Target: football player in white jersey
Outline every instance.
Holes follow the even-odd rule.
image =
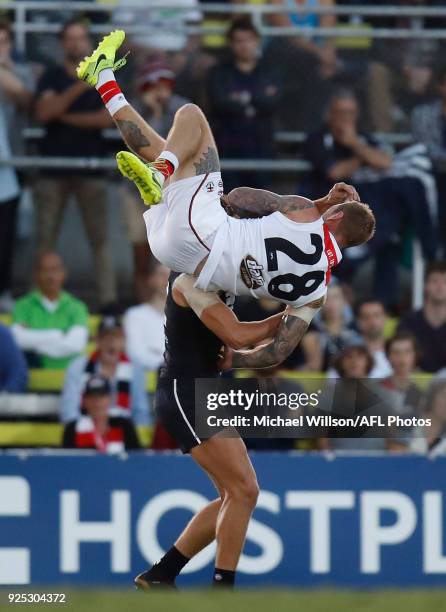
[[[374,234],[375,221],[373,214],[367,205],[361,203],[354,187],[339,183],[322,199],[313,201],[297,196],[282,196],[261,190],[240,187],[224,197],[218,153],[211,129],[203,113],[196,105],[188,104],[177,110],[172,128],[166,141],[158,135],[128,103],[115,80],[114,72],[124,61],[115,62],[115,55],[124,38],[123,31],[117,31],[104,38],[96,50],[78,66],[78,77],[96,87],[127,144],[137,155],[124,151],[117,154],[118,166],[122,174],[134,182],[146,204],[152,206],[144,215],[150,247],[157,259],[174,271],[195,276],[194,296],[200,295],[196,290],[211,291],[223,290],[234,295],[269,296],[287,305],[284,317],[274,341],[265,347],[233,356],[232,367],[267,367],[281,362],[291,353],[324,300],[331,269],[341,258],[341,248],[363,244]],[[242,219],[229,216],[221,203],[232,212],[246,210],[259,218]]]

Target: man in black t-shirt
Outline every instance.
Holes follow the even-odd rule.
[[[273,121],[280,102],[282,90],[276,71],[267,66],[260,57],[261,38],[258,31],[248,18],[243,17],[233,22],[228,32],[228,40],[232,56],[226,61],[218,63],[211,71],[208,82],[208,93],[213,127],[218,148],[222,157],[235,158],[267,158],[274,157]],[[253,187],[269,189],[271,185],[258,173],[243,173],[232,171],[225,173],[224,177],[227,193],[241,184]]]
[[[102,130],[112,125],[111,118],[95,92],[76,78],[75,69],[80,60],[92,50],[89,32],[84,22],[72,20],[63,26],[60,37],[63,54],[63,64],[47,68],[38,82],[35,118],[46,126],[46,135],[40,146],[40,153],[45,156],[66,157],[103,157],[106,151]],[[100,174],[65,168],[58,171],[53,169],[41,175],[36,185],[38,233],[38,250],[54,250],[65,208],[70,196],[74,196],[79,207],[94,256],[98,286],[99,300],[101,306],[116,301],[116,289],[111,257],[108,244],[106,183]]]
[[[224,344],[232,349],[261,344],[270,337],[274,337],[281,319],[281,314],[253,323],[240,322],[230,310],[234,296],[208,292],[204,294],[193,287],[193,277],[171,273],[165,311],[165,362],[160,374],[155,402],[158,419],[184,452],[189,454],[210,478],[219,492],[219,497],[208,504],[196,514],[161,560],[135,578],[135,583],[139,589],[151,591],[154,587],[174,586],[176,578],[190,559],[215,539],[217,543],[216,560],[213,587],[229,587],[234,584],[235,572],[244,542],[248,524],[257,499],[258,487],[255,473],[243,442],[235,430],[222,426],[215,427],[214,435],[203,437],[197,428],[198,416],[206,411],[206,405],[196,400],[195,383],[197,379],[217,379],[219,374],[219,354]],[[231,360],[227,352],[224,361],[220,363],[220,369],[229,369]],[[242,361],[245,357],[240,352],[239,357]]]

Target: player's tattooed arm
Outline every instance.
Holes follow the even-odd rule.
[[[315,201],[314,203],[321,215],[325,212],[332,206],[348,201],[360,201],[360,196],[354,187],[345,183],[341,182],[335,184],[326,196]]]
[[[292,352],[302,339],[308,327],[308,323],[298,317],[289,315],[285,315],[282,320],[274,340],[270,343],[250,351],[234,351],[232,361],[232,367],[236,369],[259,369],[271,367],[278,365],[284,361]]]
[[[193,164],[196,170],[196,176],[200,175],[220,171],[220,164],[218,154],[215,148],[209,147],[207,151],[202,156],[199,161]]]
[[[146,147],[150,147],[151,143],[147,137],[142,131],[140,127],[136,122],[129,120],[116,120],[116,124],[124,140],[130,149],[134,151],[136,154],[140,154],[142,149]]]
[[[173,299],[179,305],[183,307],[189,306],[211,332],[221,339],[222,343],[234,349],[240,349],[255,346],[261,342],[265,342],[274,337],[282,319],[282,312],[276,314],[261,321],[251,322],[239,321],[235,314],[222,300],[216,292],[206,292],[195,287],[195,279],[191,275],[181,274],[174,282],[172,288]]]
[[[315,209],[314,202],[304,197],[291,195],[281,196],[275,193],[265,190],[256,189],[247,187],[238,187],[226,195],[221,198],[222,205],[230,216],[241,218],[248,218],[266,216],[274,212],[279,211],[284,214],[304,210]]]

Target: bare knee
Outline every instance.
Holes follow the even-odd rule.
[[[253,509],[256,505],[259,494],[259,488],[255,476],[250,476],[248,477],[243,477],[238,479],[225,488],[225,497],[234,499],[242,502]]]
[[[201,122],[204,117],[203,113],[199,106],[193,103],[186,103],[177,110],[175,114],[175,119],[177,120],[181,119],[181,120],[190,122],[191,121],[197,121]]]

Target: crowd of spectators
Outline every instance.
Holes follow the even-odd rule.
[[[224,172],[225,191],[242,184],[281,191],[288,187],[310,197],[321,197],[337,181],[351,182],[376,214],[378,231],[370,244],[347,251],[328,292],[327,301],[302,342],[283,367],[298,372],[324,372],[332,380],[373,379],[381,392],[393,397],[402,415],[432,413],[436,431],[427,448],[443,435],[446,422],[443,378],[446,374],[446,264],[440,260],[446,256],[446,72],[441,60],[444,43],[440,40],[414,37],[396,42],[372,37],[341,39],[302,35],[300,28],[351,26],[393,27],[414,29],[441,27],[443,19],[394,17],[357,18],[299,11],[301,5],[312,7],[356,4],[345,0],[275,0],[271,3],[289,11],[264,16],[265,26],[295,28],[295,33],[264,38],[249,16],[207,15],[197,0],[183,0],[186,11],[153,9],[145,1],[136,9],[119,0],[111,17],[103,10],[90,15],[90,21],[131,27],[144,22],[148,29],[128,37],[129,65],[122,78],[134,107],[165,137],[177,108],[189,101],[201,103],[209,117],[222,159],[280,159],[291,153],[311,163],[311,170],[278,183],[269,172]],[[29,369],[64,370],[64,381],[59,416],[65,428],[64,447],[95,448],[105,452],[139,447],[135,426],[155,425],[154,448],[171,448],[176,445],[156,423],[146,390],[145,373],[157,371],[164,358],[163,312],[168,271],[151,256],[141,218],[143,207],[134,190],[120,182],[118,192],[133,259],[133,294],[130,307],[118,290],[112,256],[108,220],[110,194],[103,170],[79,169],[75,164],[69,169],[46,169],[33,176],[32,186],[35,214],[32,290],[20,298],[13,289],[14,238],[20,201],[27,178],[10,166],[0,165],[0,312],[11,313],[11,328],[0,325],[0,392],[25,392]],[[44,127],[44,137],[37,141],[37,152],[44,157],[107,157],[117,147],[103,133],[114,124],[96,92],[76,79],[75,66],[95,45],[87,20],[68,10],[58,36],[29,36],[29,58],[15,51],[9,21],[0,21],[0,158],[24,152],[23,127],[29,125]],[[97,296],[90,311],[103,313],[97,332],[90,333],[88,306],[66,290],[67,270],[57,248],[66,207],[73,198],[79,208],[92,257]],[[413,236],[418,237],[426,267],[423,308],[412,312],[402,285],[400,272]],[[282,309],[275,300],[238,300],[236,307],[240,320],[259,320]],[[408,131],[421,148],[400,151],[383,143],[376,132]],[[278,129],[305,132],[303,146],[280,151],[275,136]],[[184,24],[225,24],[228,36],[184,34]],[[414,448],[410,431],[406,441],[368,441],[368,448],[398,450]],[[320,448],[354,448],[353,441],[340,437],[336,440],[318,442]],[[417,383],[417,376],[426,372],[433,377],[426,394]],[[269,379],[283,386],[280,371],[268,372]],[[55,13],[41,11],[40,20],[52,21]],[[293,448],[293,441],[282,442],[279,448]],[[446,6],[446,2],[436,0],[428,5]]]

